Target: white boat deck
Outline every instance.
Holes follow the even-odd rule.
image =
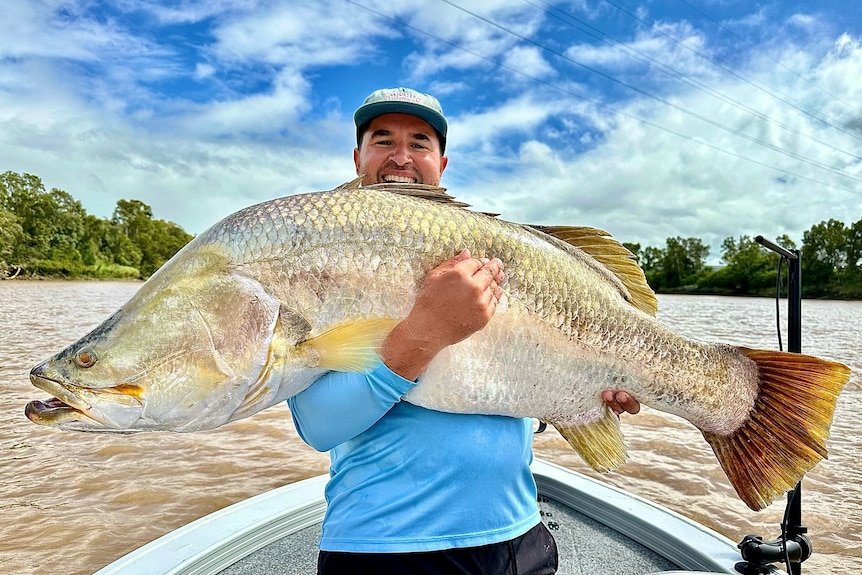
[[[715,532],[663,507],[558,466],[537,459],[533,468],[540,494],[540,506],[544,521],[556,538],[560,552],[560,575],[591,573],[613,573],[619,575],[644,575],[650,573],[693,571],[733,574],[735,563],[741,560],[735,543]],[[263,574],[308,575],[315,573],[317,543],[325,507],[323,492],[327,477],[321,476],[277,489],[246,500],[195,521],[123,557],[94,575],[151,575],[155,574],[190,575],[259,575]]]

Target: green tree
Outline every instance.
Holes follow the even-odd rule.
[[[54,189],[48,192],[39,178],[29,174],[22,175],[11,172],[6,172],[0,176],[0,200],[3,204],[3,208],[13,213],[20,228],[20,235],[9,255],[10,260],[17,265],[22,265],[32,270],[47,270],[51,273],[57,272],[66,275],[76,275],[81,272],[83,264],[78,247],[78,243],[83,233],[85,212],[78,201],[65,191]]]
[[[21,267],[32,274],[74,276],[85,274],[100,277],[129,277],[133,275],[148,276],[190,240],[191,236],[174,223],[153,219],[150,207],[137,200],[120,200],[110,221],[87,214],[82,205],[67,192],[57,189],[47,191],[38,176],[8,171],[0,174],[0,268]]]
[[[5,268],[8,261],[15,247],[21,239],[23,231],[14,214],[4,208],[0,207],[0,273],[2,273],[2,268]]]
[[[662,250],[656,247],[648,246],[642,250],[640,264],[645,271],[659,270],[661,268],[661,264],[664,254]]]
[[[152,245],[151,251],[144,252],[141,264],[141,272],[147,276],[152,274],[194,237],[175,224],[164,220],[153,220],[151,233]]]
[[[688,285],[695,281],[698,274],[704,270],[706,258],[709,254],[709,248],[698,238],[688,238],[677,237],[668,239],[661,261],[662,286],[672,288]]]
[[[56,208],[52,231],[52,235],[49,240],[49,259],[59,262],[63,262],[73,267],[79,267],[83,262],[81,253],[78,248],[85,232],[85,219],[87,215],[81,204],[65,191],[53,189],[49,194],[52,203]]]
[[[153,220],[151,207],[137,200],[119,200],[115,209],[112,220],[129,239],[141,254],[138,266],[142,275],[146,277],[152,274],[161,266],[193,237],[176,224],[162,220]]]
[[[713,285],[740,294],[745,294],[762,290],[774,286],[778,260],[779,256],[759,244],[749,236],[743,235],[736,239],[731,237],[725,238],[722,244],[722,261],[727,265],[715,273],[711,280]]]
[[[813,226],[803,234],[803,252],[802,265],[803,291],[808,295],[824,295],[837,286],[838,280],[847,263],[847,231],[843,222],[833,219],[829,219]]]
[[[637,243],[623,242],[622,245],[631,252],[635,256],[638,261],[640,261],[641,244]]]
[[[0,199],[2,207],[14,214],[21,229],[21,237],[14,247],[10,256],[13,262],[24,263],[33,259],[48,259],[51,241],[55,234],[54,222],[58,207],[54,199],[46,193],[44,186],[38,177],[28,174],[22,175],[8,171],[0,175]]]
[[[142,255],[140,251],[121,230],[119,225],[111,221],[87,215],[84,220],[84,233],[79,242],[79,250],[85,264],[92,266],[115,264],[128,267],[139,268]]]
[[[775,242],[780,246],[792,251],[796,249],[796,243],[786,234],[782,234],[776,238]]]
[[[862,282],[862,218],[850,226],[846,231],[846,280],[851,283],[858,283]]]

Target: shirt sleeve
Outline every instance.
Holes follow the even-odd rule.
[[[390,410],[417,383],[398,376],[381,362],[374,370],[368,373],[342,372],[333,371],[326,374],[305,390],[287,400],[295,426],[302,440],[319,451],[327,451],[365,431]]]

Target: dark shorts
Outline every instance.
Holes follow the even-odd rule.
[[[551,575],[556,573],[558,558],[556,543],[542,522],[520,537],[504,542],[482,546],[429,552],[403,553],[353,553],[320,551],[318,559],[318,575],[501,575]]]

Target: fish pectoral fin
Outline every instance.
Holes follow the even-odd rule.
[[[369,372],[380,362],[378,352],[385,338],[398,322],[391,318],[377,318],[344,323],[330,329],[318,336],[302,342],[299,346],[312,357],[316,359],[314,367],[345,372]]]
[[[625,463],[627,456],[627,451],[618,418],[609,407],[603,406],[601,416],[593,422],[572,424],[557,422],[551,422],[560,433],[579,454],[589,466],[599,472],[607,472],[615,469]]]

